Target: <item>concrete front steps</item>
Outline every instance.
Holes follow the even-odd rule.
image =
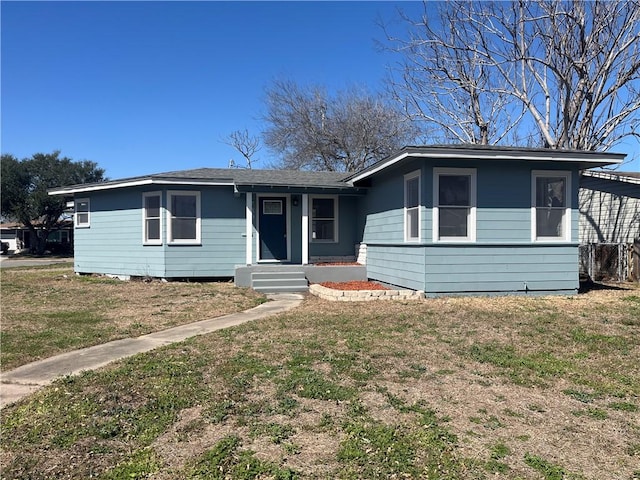
[[[366,266],[362,265],[325,265],[275,264],[261,264],[257,265],[243,265],[235,267],[234,284],[239,287],[249,287],[261,292],[270,293],[307,292],[309,284],[328,282],[336,282],[358,280],[362,281],[367,280]]]
[[[273,269],[273,270],[251,272],[251,287],[255,290],[262,293],[280,293],[303,292],[308,291],[308,282],[304,270],[287,270],[285,271]]]

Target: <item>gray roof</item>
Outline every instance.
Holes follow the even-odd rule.
[[[408,146],[393,154],[356,173],[340,172],[320,172],[314,171],[202,168],[161,173],[96,183],[76,185],[51,189],[49,193],[62,195],[115,188],[155,184],[198,185],[232,185],[239,191],[257,191],[266,186],[292,192],[294,188],[303,193],[306,189],[329,190],[356,193],[362,193],[361,189],[354,187],[360,181],[390,166],[406,157],[425,157],[446,159],[467,158],[479,160],[514,160],[570,162],[578,165],[581,169],[621,163],[626,155],[611,153],[545,149],[468,145],[435,145],[431,146]]]
[[[266,185],[289,186],[312,186],[340,188],[348,186],[342,181],[351,174],[350,173],[285,170],[237,169],[206,168],[180,171],[150,175],[151,178],[162,179],[169,178],[190,180],[227,180],[238,185]]]
[[[462,144],[453,144],[449,145],[407,146],[396,152],[364,169],[350,175],[346,181],[357,182],[377,173],[407,157],[420,157],[448,159],[458,159],[465,158],[477,160],[516,160],[556,162],[569,162],[577,165],[582,169],[621,163],[626,155],[617,153],[586,151],[534,148],[508,147],[489,145]]]
[[[344,181],[351,173],[283,170],[237,169],[211,168],[199,168],[197,169],[174,171],[93,183],[74,185],[51,189],[49,194],[70,194],[97,190],[153,184],[215,185],[232,185],[241,190],[250,190],[253,186],[258,187],[262,186],[305,189],[310,188],[323,189],[358,190]]]

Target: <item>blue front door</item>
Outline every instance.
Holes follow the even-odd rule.
[[[274,260],[283,261],[288,259],[287,250],[287,236],[286,197],[260,197],[259,202],[259,220],[260,242],[260,260]]]

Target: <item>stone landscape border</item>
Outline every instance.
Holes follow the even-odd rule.
[[[319,284],[311,284],[309,287],[309,292],[323,299],[331,301],[348,301],[352,302],[361,301],[388,300],[420,300],[425,298],[425,291],[403,290],[339,290],[325,287]]]

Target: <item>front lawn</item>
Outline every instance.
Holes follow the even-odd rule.
[[[2,412],[2,471],[5,478],[200,479],[300,478],[561,479],[633,480],[640,472],[640,288],[624,290],[601,290],[574,297],[519,298],[457,298],[406,302],[331,303],[312,297],[289,313],[206,335],[124,360],[105,369],[62,380]]]
[[[125,282],[104,277],[76,276],[70,266],[62,267],[54,265],[28,268],[7,268],[1,270],[1,292],[2,296],[0,344],[0,360],[3,371],[52,355],[125,337],[133,337],[179,325],[251,308],[264,301],[264,297],[249,289],[235,288],[232,283],[173,282],[167,283],[156,281],[147,283],[139,281]]]

